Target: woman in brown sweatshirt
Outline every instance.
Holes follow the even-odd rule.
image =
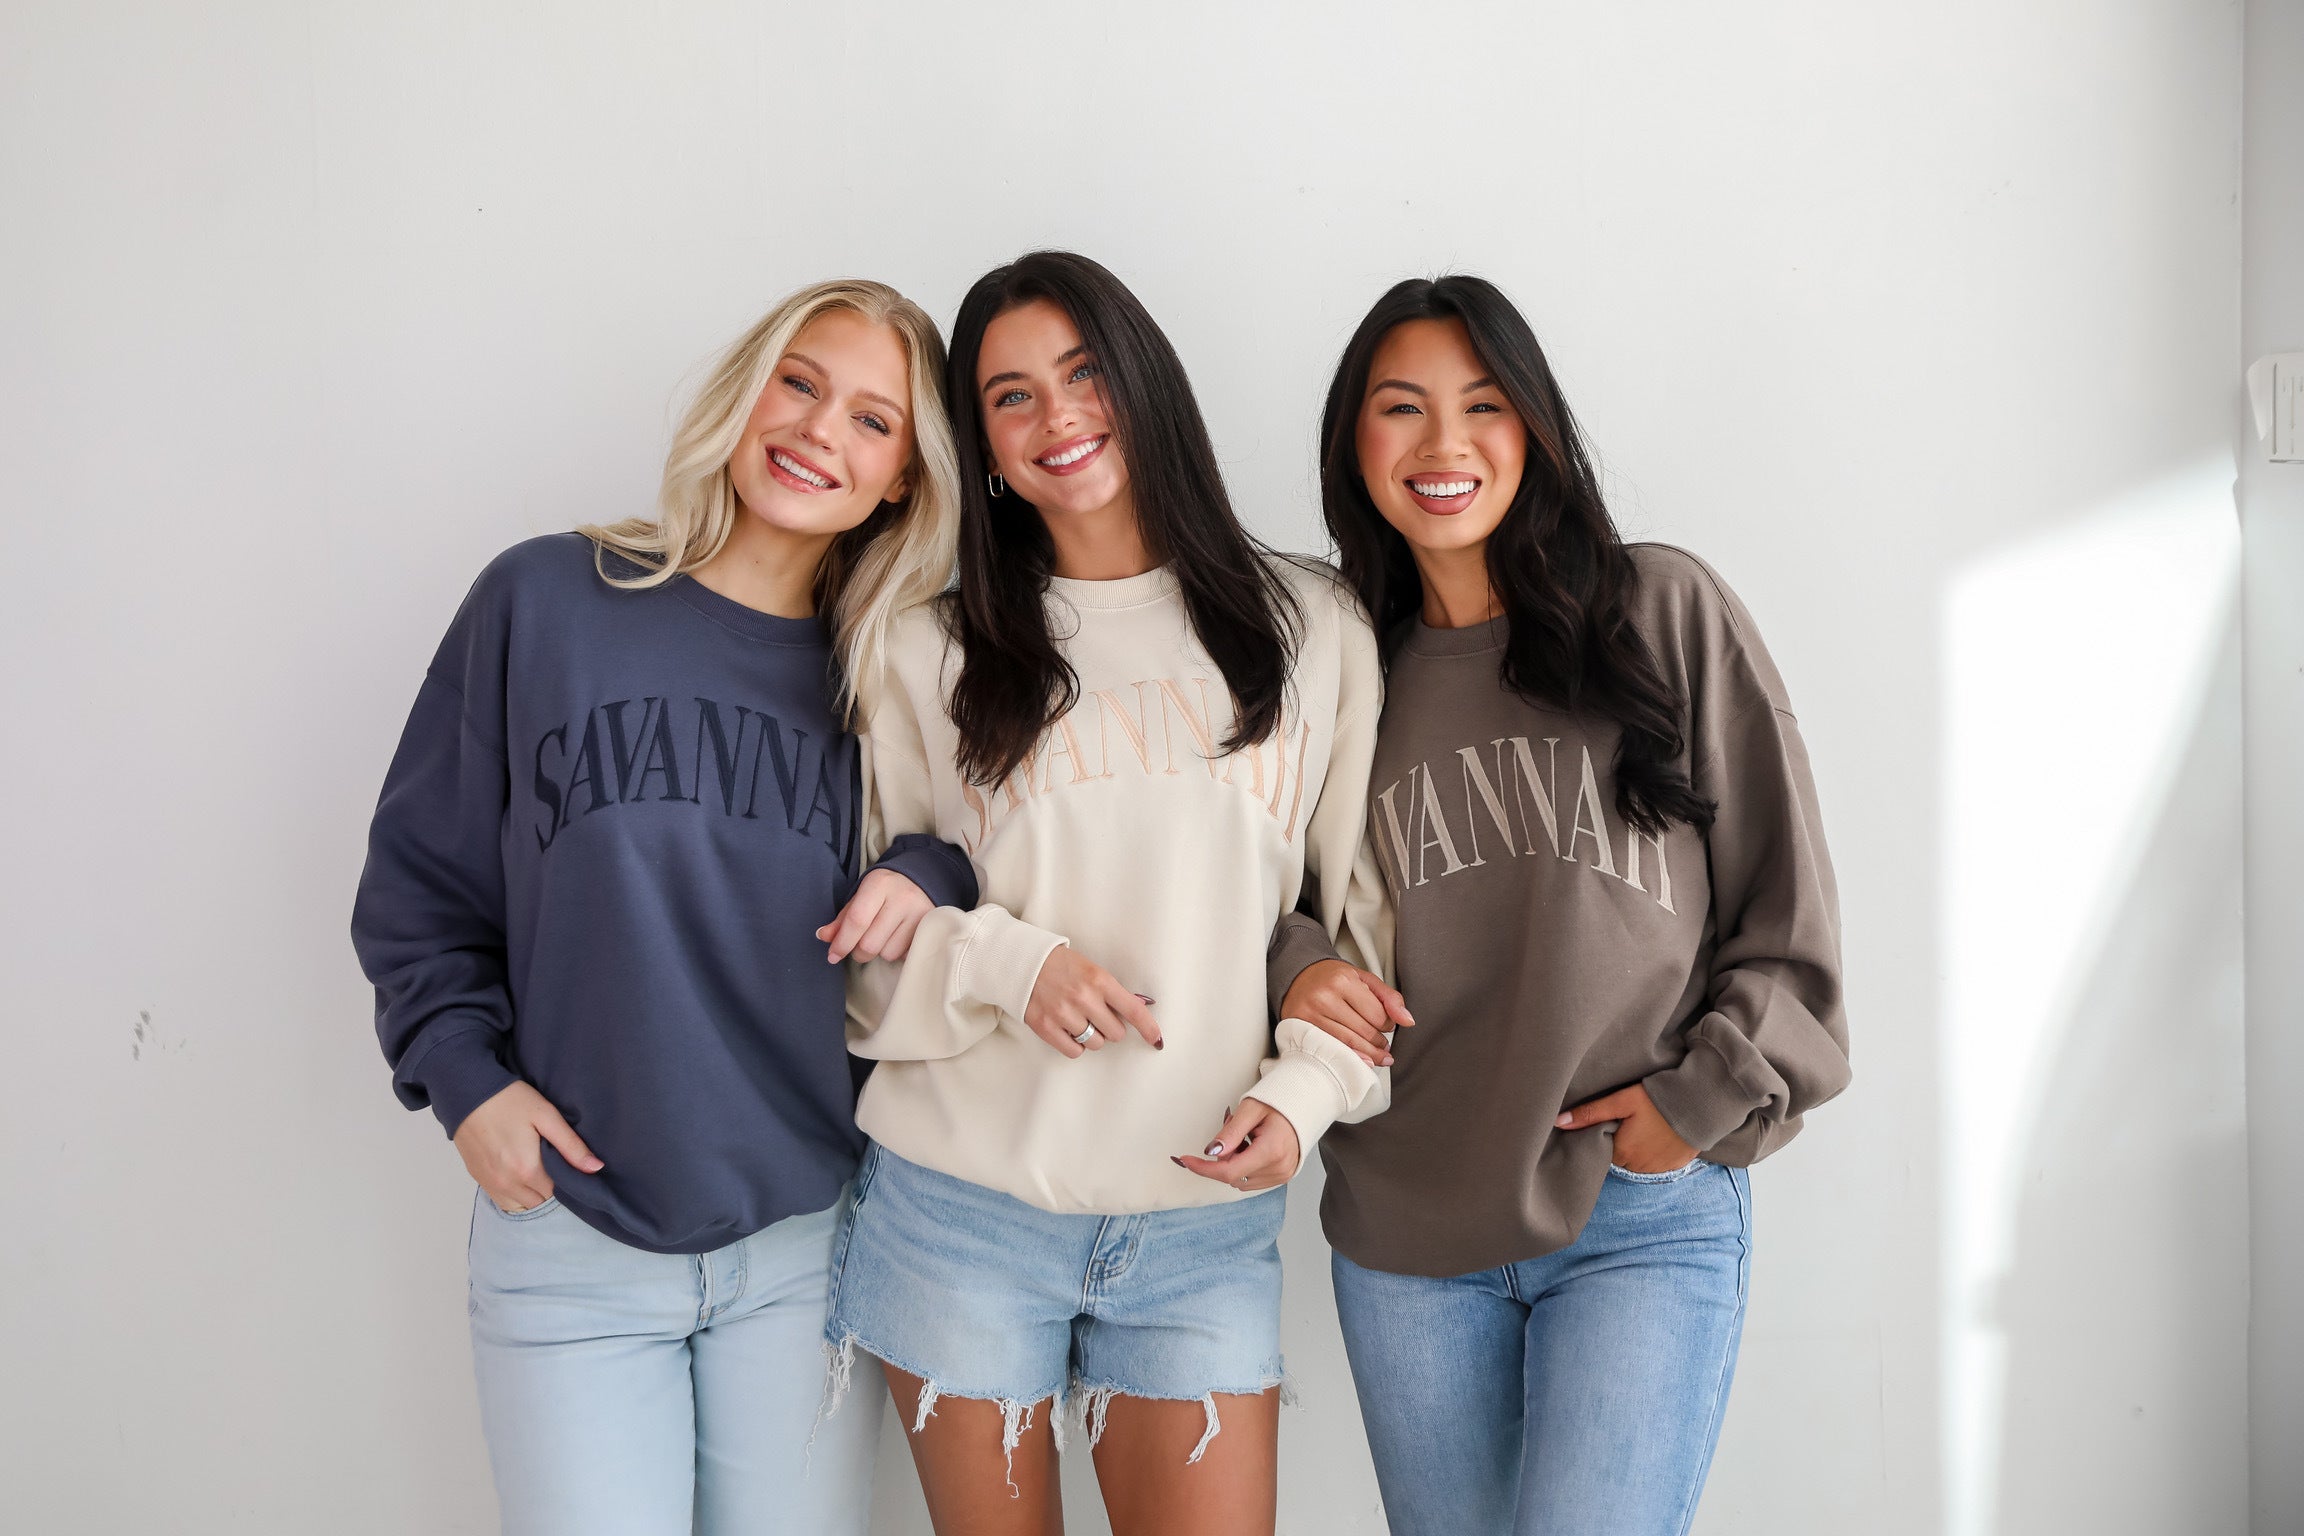
[[[1380,300],[1348,345],[1323,412],[1323,498],[1343,569],[1387,641],[1388,675],[1358,888],[1389,897],[1399,991],[1331,956],[1317,921],[1284,921],[1272,953],[1276,1011],[1324,1026],[1391,1073],[1389,1110],[1327,1135],[1324,1217],[1347,1347],[1393,1532],[1599,1532],[1675,1536],[1689,1527],[1717,1437],[1744,1316],[1751,1238],[1749,1165],[1792,1138],[1804,1114],[1848,1082],[1835,890],[1804,747],[1780,677],[1743,606],[1706,565],[1676,548],[1622,543],[1538,341],[1508,299],[1480,278],[1403,281]]]

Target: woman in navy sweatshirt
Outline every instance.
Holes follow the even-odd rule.
[[[377,993],[376,1025],[402,1103],[434,1110],[477,1184],[470,1244],[472,1332],[483,1419],[507,1532],[862,1532],[878,1404],[852,1404],[812,1434],[834,1211],[862,1150],[843,1032],[843,977],[821,940],[845,905],[862,954],[897,958],[932,905],[973,906],[976,882],[966,857],[926,837],[899,841],[858,881],[859,755],[846,726],[851,684],[876,670],[889,618],[945,585],[955,538],[955,459],[938,389],[944,348],[927,315],[881,284],[837,281],[790,296],[727,350],[673,440],[657,517],[525,541],[481,573],[428,670],[381,794],[352,922],[354,944]]]

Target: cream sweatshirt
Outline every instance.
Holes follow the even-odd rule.
[[[891,638],[889,674],[864,702],[867,860],[900,834],[930,831],[969,853],[982,893],[974,911],[938,907],[921,923],[906,961],[851,967],[849,1049],[878,1063],[861,1095],[858,1123],[898,1156],[1058,1212],[1118,1214],[1219,1203],[1243,1192],[1184,1171],[1169,1159],[1202,1151],[1244,1095],[1270,1104],[1292,1122],[1307,1162],[1330,1123],[1380,1109],[1387,1085],[1354,1053],[1299,1019],[1269,1022],[1266,951],[1279,919],[1305,903],[1341,956],[1380,972],[1389,968],[1389,924],[1380,889],[1352,889],[1382,694],[1377,645],[1351,598],[1327,573],[1277,561],[1304,614],[1280,733],[1238,753],[1220,752],[1236,712],[1221,674],[1193,635],[1177,585],[1164,568],[1114,581],[1050,580],[1050,626],[1080,682],[1077,700],[1006,784],[988,789],[963,782],[946,702],[961,661],[932,606],[904,615]],[[1050,1047],[1021,1018],[1046,955],[1066,942],[1153,1003],[1166,1047],[1157,1053],[1134,1034],[1072,1060]]]

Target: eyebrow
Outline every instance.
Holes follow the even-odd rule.
[[[988,392],[996,386],[1008,383],[1026,381],[1026,375],[1016,371],[1009,371],[989,377],[980,386],[980,393]],[[1052,366],[1060,367],[1067,362],[1086,354],[1088,347],[1083,343],[1073,347],[1057,357]]]
[[[1394,389],[1420,396],[1428,396],[1429,392],[1419,385],[1401,379],[1385,379],[1370,386],[1370,394],[1386,389]],[[1495,387],[1496,382],[1493,376],[1483,376],[1462,387],[1461,394],[1468,394],[1484,388]]]
[[[906,409],[903,404],[873,391],[859,390],[856,394],[861,398],[873,401],[899,414],[905,414]],[[786,354],[786,359],[803,363],[828,378],[829,370],[808,355],[793,351]]]

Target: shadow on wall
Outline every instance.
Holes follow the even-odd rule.
[[[2015,1536],[2042,1531],[2236,1533],[2245,1531],[2245,1251],[2239,930],[2238,547],[2227,460],[2204,461],[2073,527],[1999,555],[1953,581],[1947,615],[1944,1093],[1943,1395],[1947,1529],[1956,1536]]]

